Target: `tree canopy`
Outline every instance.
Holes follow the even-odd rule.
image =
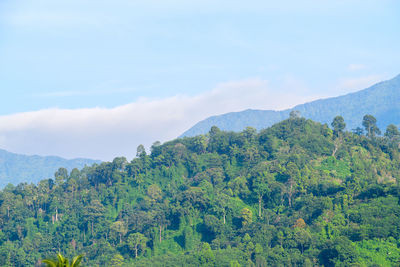
[[[352,265],[371,266],[377,262],[386,267],[400,263],[400,250],[397,243],[400,238],[400,188],[399,184],[400,170],[399,131],[395,125],[388,127],[384,136],[379,136],[374,119],[367,116],[363,122],[367,135],[345,132],[345,121],[338,117],[333,119],[332,128],[297,116],[292,117],[259,132],[250,127],[242,132],[224,132],[214,126],[207,135],[177,139],[163,144],[156,142],[148,155],[141,145],[137,150],[137,157],[129,161],[122,157],[68,173],[63,167],[56,173],[54,179],[43,180],[37,184],[10,185],[0,191],[0,266],[40,266],[41,259],[50,258],[59,252],[68,259],[83,253],[82,264],[86,266],[320,266],[348,266]]]

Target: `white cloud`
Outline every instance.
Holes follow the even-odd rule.
[[[287,93],[283,90],[272,90],[264,80],[256,79],[248,80],[224,83],[220,84],[213,90],[195,96],[179,95],[162,99],[147,99],[143,98],[133,103],[109,109],[103,108],[77,109],[73,110],[55,108],[4,116],[0,116],[0,146],[9,151],[28,154],[53,155],[58,155],[69,158],[74,157],[85,157],[110,160],[114,157],[124,155],[130,159],[135,155],[137,146],[141,143],[149,147],[154,141],[159,140],[163,142],[175,138],[199,121],[213,115],[242,110],[249,108],[256,109],[283,109],[313,99],[312,97],[305,97],[299,98],[300,92],[296,95]]]

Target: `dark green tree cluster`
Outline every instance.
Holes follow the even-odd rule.
[[[137,148],[137,157],[129,162],[123,157],[79,170],[75,169],[70,172],[61,167],[52,179],[40,181],[37,185],[29,184],[9,185],[0,192],[0,266],[42,266],[41,259],[51,258],[59,252],[67,258],[83,254],[83,266],[371,266],[375,264],[390,266],[400,263],[400,184],[400,169],[399,132],[396,126],[390,125],[383,136],[379,136],[376,120],[368,116],[364,117],[365,135],[345,131],[345,123],[342,117],[334,118],[331,128],[293,114],[290,118],[260,132],[250,127],[239,133],[221,131],[214,126],[207,135],[178,139],[162,144],[156,142],[151,148],[151,154],[147,154],[143,145]]]

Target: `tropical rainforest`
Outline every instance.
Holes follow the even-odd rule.
[[[60,253],[69,258],[83,254],[82,266],[344,266],[398,266],[400,262],[400,152],[399,148],[400,134],[396,126],[390,124],[382,135],[374,117],[366,114],[359,128],[345,132],[345,122],[341,116],[335,117],[330,125],[318,123],[301,117],[293,111],[290,118],[261,131],[249,127],[241,132],[224,132],[213,126],[208,134],[177,139],[163,144],[155,141],[149,154],[142,145],[137,148],[137,157],[130,161],[123,157],[70,172],[61,167],[52,179],[42,180],[36,184],[21,183],[15,186],[10,184],[0,191],[0,266],[42,266],[44,260]]]

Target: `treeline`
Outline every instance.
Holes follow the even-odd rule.
[[[290,118],[260,132],[250,127],[239,133],[222,131],[213,126],[207,135],[178,139],[162,144],[154,143],[148,156],[143,146],[138,146],[136,158],[129,162],[123,157],[80,170],[75,169],[70,172],[61,167],[53,179],[39,181],[38,185],[30,184],[9,185],[0,192],[0,266],[41,266],[41,260],[60,253],[69,258],[79,254],[84,254],[83,265],[89,266],[391,266],[400,264],[400,210],[399,199],[400,155],[399,146],[400,134],[396,126],[390,124],[382,137],[373,116],[366,115],[361,123],[365,127],[345,132],[345,121],[339,116],[333,119],[332,128],[303,118],[293,111]]]

